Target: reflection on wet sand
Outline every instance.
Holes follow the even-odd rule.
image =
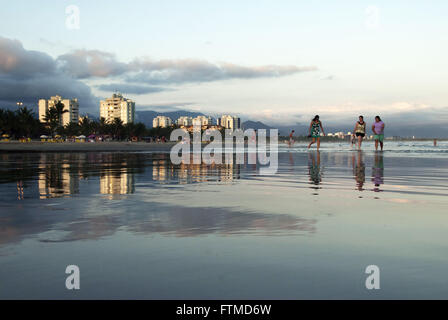
[[[372,181],[374,185],[374,187],[373,191],[378,192],[383,191],[380,189],[382,184],[384,184],[384,162],[383,153],[381,152],[376,152],[374,158],[374,165],[372,169]]]
[[[317,152],[310,152],[308,155],[308,160],[309,178],[310,182],[313,186],[309,187],[311,188],[317,191],[314,193],[314,195],[318,195],[317,190],[321,189],[320,185],[322,181],[321,155],[319,151],[315,151]]]
[[[17,180],[18,199],[27,200],[21,205],[0,215],[1,226],[0,245],[5,245],[30,237],[38,237],[39,241],[48,242],[71,241],[100,238],[111,235],[122,229],[135,233],[150,234],[154,233],[188,237],[210,234],[230,235],[235,234],[277,235],[314,233],[316,220],[286,214],[249,212],[223,208],[194,208],[149,202],[140,194],[135,195],[131,200],[117,195],[135,194],[137,181],[170,184],[186,184],[209,181],[222,182],[232,182],[240,179],[242,165],[234,164],[209,165],[183,164],[177,166],[172,164],[166,154],[151,155],[135,154],[72,154],[50,153],[29,155],[25,164],[35,169],[15,170],[7,170],[2,182],[10,183]],[[33,200],[59,198],[69,198],[63,202],[32,202]],[[15,163],[15,155],[3,155],[3,163]],[[90,196],[96,194],[109,195],[96,200],[92,207]],[[69,200],[70,195],[81,197],[86,201]],[[123,210],[123,206],[132,207],[132,211]],[[70,214],[59,214],[60,211],[70,211]],[[107,201],[121,199],[113,204]],[[22,186],[27,181],[27,187]]]
[[[25,207],[12,211],[2,216],[2,226],[0,234],[0,246],[4,246],[15,242],[19,242],[25,238],[38,236],[38,240],[42,242],[57,242],[98,239],[115,234],[118,230],[125,230],[133,233],[148,234],[162,234],[179,237],[193,237],[210,234],[226,235],[241,234],[248,234],[272,236],[312,234],[316,231],[317,219],[308,219],[286,214],[271,214],[233,211],[225,208],[194,208],[162,205],[134,200],[132,212],[124,211],[119,208],[113,209],[109,208],[100,213],[91,212],[87,203],[68,208],[73,213],[69,215],[47,214],[58,208],[46,208],[47,213],[43,215],[36,214],[36,208]]]
[[[365,189],[363,188],[365,181],[365,165],[363,157],[364,155],[362,151],[358,150],[357,152],[352,155],[353,174],[356,182],[356,186],[359,191],[363,191]]]
[[[178,166],[174,166],[168,160],[153,160],[153,178],[155,181],[174,182],[181,184],[186,184],[204,182],[212,180],[220,181],[222,182],[227,181],[240,180],[240,169],[241,165],[235,164],[220,164],[218,165],[214,164],[210,165],[202,164],[185,164],[183,163]]]

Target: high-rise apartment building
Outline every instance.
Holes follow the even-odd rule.
[[[212,122],[211,117],[203,116],[198,116],[192,120],[193,125],[196,126],[208,126],[212,125]]]
[[[193,119],[191,117],[183,116],[181,118],[180,116],[176,122],[177,125],[182,126],[188,127],[193,125]]]
[[[67,110],[67,112],[63,113],[60,121],[60,125],[63,126],[67,125],[70,123],[78,123],[79,119],[79,104],[77,99],[64,99],[60,96],[56,95],[57,96],[52,96],[49,100],[43,99],[38,100],[39,112],[39,119],[41,122],[45,122],[46,113],[49,109],[53,107],[60,101],[64,106],[64,110]]]
[[[239,117],[228,115],[223,115],[222,117],[217,119],[217,125],[222,126],[223,128],[235,130],[237,129],[241,129],[241,120]]]
[[[124,98],[121,93],[114,93],[111,98],[100,101],[100,117],[105,119],[106,123],[112,123],[116,119],[120,119],[124,124],[133,123],[135,118],[135,102],[129,99]]]
[[[164,116],[157,116],[157,117],[153,119],[153,127],[155,128],[160,127],[164,128],[169,127],[172,125],[172,122],[171,118]]]

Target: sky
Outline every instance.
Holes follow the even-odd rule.
[[[130,0],[124,1],[0,0],[0,105],[15,105],[16,100],[35,106],[38,99],[57,94],[70,98],[79,98],[81,112],[99,113],[99,100],[109,96],[116,90],[136,101],[137,110],[159,110],[187,109],[215,115],[228,113],[272,124],[307,123],[317,113],[328,122],[336,123],[358,118],[361,113],[369,118],[379,114],[387,118],[402,119],[411,125],[421,122],[448,124],[448,49],[448,1],[421,1],[408,0],[380,1],[262,1],[198,1],[150,1]]]

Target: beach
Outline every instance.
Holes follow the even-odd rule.
[[[278,171],[273,175],[261,175],[258,165],[245,164],[199,165],[173,165],[167,152],[0,152],[0,278],[2,299],[346,299],[442,299],[448,297],[448,281],[444,275],[448,265],[447,251],[448,169],[448,146],[444,143],[434,149],[427,143],[387,143],[385,152],[375,152],[369,143],[364,151],[352,151],[347,144],[324,144],[321,152],[307,151],[305,144],[280,148]],[[64,289],[65,267],[70,264],[79,265],[82,276],[82,289],[75,293]],[[381,269],[381,290],[365,290],[366,268],[375,264]]]

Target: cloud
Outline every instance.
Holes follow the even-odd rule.
[[[147,59],[136,59],[130,64],[131,68],[135,73],[127,77],[127,81],[136,82],[143,82],[151,84],[175,84],[190,83],[207,82],[232,79],[245,79],[264,78],[281,77],[304,72],[314,71],[318,69],[313,66],[306,67],[270,65],[262,66],[248,67],[224,62],[220,63],[213,63],[202,60],[189,59],[177,60],[165,60],[155,61]]]
[[[107,77],[120,75],[128,71],[129,71],[129,64],[118,62],[114,54],[109,53],[97,50],[77,50],[70,53],[59,56],[57,60],[61,69],[68,74],[79,79],[83,79],[93,77]]]
[[[333,80],[336,78],[332,75],[329,75],[322,77],[321,80]]]
[[[166,91],[172,91],[172,89],[168,88],[153,86],[145,86],[132,84],[122,83],[115,83],[111,84],[108,84],[98,85],[95,87],[102,91],[118,91],[122,93],[133,94],[137,94],[137,95],[154,93]]]
[[[98,99],[92,95],[90,87],[84,83],[69,76],[59,68],[56,61],[50,56],[42,52],[26,50],[19,41],[0,37],[0,99],[4,105],[1,106],[14,105],[18,100],[30,104],[37,104],[39,98],[47,98],[57,94],[69,98],[78,98],[82,109],[90,109],[97,108],[98,103]]]
[[[225,62],[215,63],[197,59],[183,59],[175,60],[171,59],[159,60],[154,60],[147,58],[136,58],[129,63],[124,63],[117,60],[115,55],[106,52],[95,50],[77,50],[70,53],[59,56],[57,60],[61,69],[71,76],[80,79],[113,77],[116,76],[125,76],[126,82],[142,82],[150,84],[174,84],[207,82],[231,79],[249,79],[269,77],[281,77],[295,74],[303,72],[315,71],[318,67],[310,66],[304,67],[271,65],[248,67]]]
[[[20,42],[16,40],[11,40],[6,38],[0,37],[0,76],[7,76],[16,79],[22,79],[27,78],[30,76],[36,76],[54,74],[56,71],[56,67],[53,58],[44,53],[36,51],[29,51],[25,50]]]

